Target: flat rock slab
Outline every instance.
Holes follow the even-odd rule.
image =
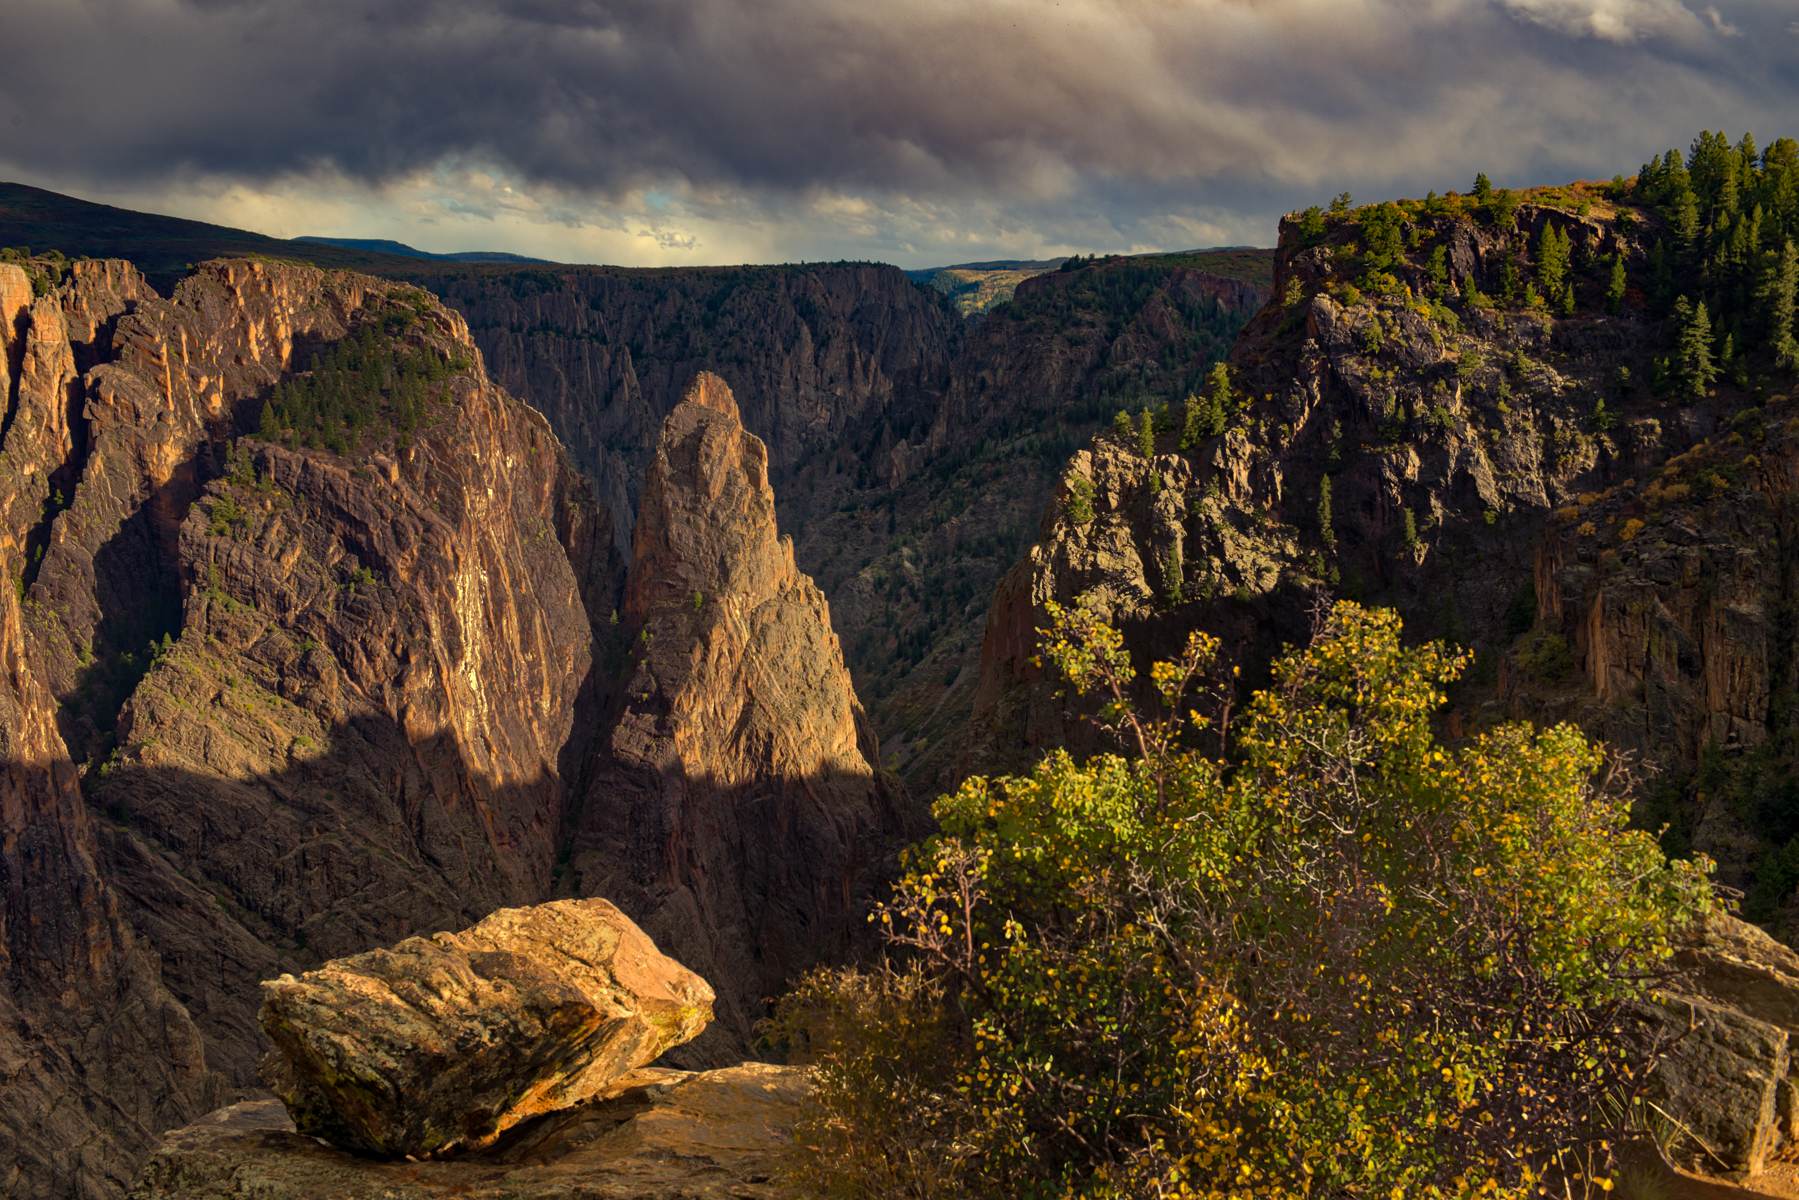
[[[647,936],[609,901],[590,898],[498,911],[464,932],[406,939],[394,947],[339,959],[297,978],[288,974],[264,984],[260,1023],[278,1048],[265,1065],[265,1081],[282,1098],[300,1133],[323,1138],[346,1150],[393,1157],[437,1155],[486,1147],[524,1119],[573,1106],[605,1092],[613,1080],[701,1033],[712,1016],[713,992],[705,980],[659,952]]]
[[[357,1157],[296,1132],[278,1100],[234,1104],[170,1134],[142,1170],[129,1200],[406,1200],[452,1196],[473,1200],[622,1200],[653,1196],[663,1200],[784,1200],[797,1194],[773,1181],[778,1161],[791,1144],[791,1130],[812,1083],[807,1069],[748,1063],[703,1073],[650,1070],[629,1073],[588,1104],[524,1123],[489,1148],[444,1161],[380,1161]]]

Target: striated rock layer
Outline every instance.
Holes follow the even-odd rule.
[[[586,1102],[622,1076],[697,1035],[710,1020],[713,992],[705,981],[661,953],[634,924],[606,900],[593,899],[499,911],[463,933],[441,933],[328,963],[318,970],[263,983],[260,1022],[278,1049],[265,1064],[264,1077],[283,1099],[300,1133],[324,1138],[341,1148],[394,1157],[483,1148],[521,1121]]]
[[[613,897],[666,951],[711,979],[718,992],[717,1023],[678,1058],[710,1064],[743,1056],[764,1003],[794,971],[847,946],[884,846],[909,829],[905,795],[876,768],[878,748],[851,685],[823,595],[794,565],[791,540],[778,535],[764,443],[744,430],[731,391],[718,377],[702,372],[667,419],[645,482],[620,628],[628,642],[620,689],[585,788],[573,859],[580,894]]]

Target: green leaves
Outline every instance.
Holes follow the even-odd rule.
[[[869,1028],[821,1076],[826,1113],[811,1128],[835,1130],[841,1193],[869,1192],[869,1180],[929,1144],[943,1192],[978,1195],[1279,1197],[1330,1194],[1524,1196],[1544,1163],[1604,1119],[1603,1102],[1645,1063],[1640,1051],[1613,1034],[1607,1006],[1639,992],[1667,960],[1670,931],[1710,905],[1705,865],[1667,864],[1650,835],[1626,829],[1627,797],[1592,782],[1608,761],[1573,728],[1500,727],[1452,749],[1437,742],[1431,723],[1468,656],[1438,644],[1406,647],[1396,615],[1338,603],[1309,647],[1284,654],[1242,711],[1228,759],[1205,756],[1181,740],[1204,719],[1183,709],[1217,645],[1195,633],[1181,658],[1148,668],[1153,714],[1122,636],[1085,595],[1069,608],[1047,603],[1041,662],[1106,703],[1100,719],[1136,756],[1050,754],[1029,776],[970,780],[934,808],[942,833],[909,854],[904,878],[876,920],[912,972],[804,984],[805,1001],[915,1023],[935,1044],[891,1046],[894,1030]],[[928,993],[927,1018],[904,1017],[905,1005]]]

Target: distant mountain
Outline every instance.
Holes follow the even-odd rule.
[[[434,253],[423,251],[396,241],[380,239],[349,239],[312,236],[301,236],[292,240],[299,242],[318,244],[418,259],[465,263],[499,263],[548,264],[554,261],[497,251],[470,251],[450,253]]]

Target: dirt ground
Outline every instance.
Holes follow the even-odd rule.
[[[1739,1184],[1705,1178],[1674,1168],[1659,1154],[1647,1153],[1626,1161],[1617,1189],[1612,1194],[1619,1200],[1799,1200],[1799,1162],[1772,1162],[1764,1172]]]

